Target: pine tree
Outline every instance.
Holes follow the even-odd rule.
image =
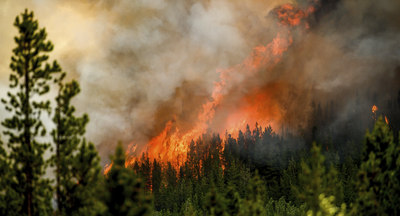
[[[144,151],[141,158],[141,176],[144,182],[146,190],[149,191],[151,188],[151,167],[150,160],[148,156],[148,152],[144,153]]]
[[[196,214],[195,207],[193,206],[191,198],[188,198],[182,206],[181,209],[181,215],[188,216],[196,216]]]
[[[400,215],[400,208],[398,204],[400,200],[400,144],[395,144],[393,134],[385,122],[379,117],[371,133],[367,132],[366,136],[364,153],[363,155],[364,159],[361,165],[358,175],[357,189],[358,193],[358,198],[352,211],[353,215]]]
[[[305,201],[307,206],[307,210],[314,213],[312,215],[317,215],[318,212],[322,212],[325,210],[321,208],[321,201],[325,196],[334,197],[329,199],[330,203],[336,196],[340,202],[343,195],[342,185],[338,178],[336,170],[332,167],[326,176],[326,169],[324,165],[325,157],[321,153],[321,147],[314,142],[311,149],[310,166],[302,160],[302,172],[299,176],[299,187],[294,186],[293,191],[297,194],[299,198]]]
[[[105,199],[105,203],[108,208],[108,212],[104,215],[111,216],[117,215],[120,216],[132,216],[151,215],[151,199],[147,196],[144,195],[145,185],[144,181],[136,176],[133,170],[131,170],[125,167],[125,156],[121,141],[119,142],[115,152],[115,157],[110,159],[114,160],[113,161],[113,165],[111,169],[107,175],[107,179],[105,185],[109,191],[106,195]]]
[[[10,67],[13,72],[10,76],[10,88],[16,88],[17,93],[8,93],[9,100],[2,99],[8,111],[14,113],[13,117],[5,119],[1,124],[8,129],[3,133],[9,137],[8,145],[11,150],[10,157],[13,162],[12,167],[17,183],[12,185],[19,196],[23,200],[22,207],[17,211],[21,214],[30,216],[35,215],[48,215],[52,213],[51,202],[51,189],[49,180],[43,179],[42,176],[45,173],[46,163],[43,158],[43,154],[50,145],[37,142],[37,137],[46,135],[46,130],[41,120],[41,116],[42,112],[50,112],[50,101],[41,101],[33,99],[48,92],[50,88],[48,81],[52,79],[51,75],[60,71],[60,67],[55,60],[52,65],[46,63],[44,67],[41,66],[50,58],[45,54],[53,50],[53,46],[51,42],[46,40],[47,34],[45,29],[38,29],[38,23],[34,18],[34,13],[26,11],[17,17],[13,25],[19,29],[19,36],[15,37],[15,41],[18,45],[13,51],[14,55],[11,59]]]
[[[242,206],[241,206],[239,215],[244,216],[246,215],[251,216],[262,215],[266,215],[266,213],[264,207],[268,198],[268,196],[262,180],[260,178],[257,171],[256,171],[255,175],[249,182],[247,187],[246,198],[243,202]]]
[[[227,215],[224,197],[222,196],[218,193],[216,188],[212,185],[209,192],[207,194],[205,198],[205,206],[204,206],[206,213],[207,216],[220,216]]]
[[[240,210],[240,199],[239,194],[235,189],[235,188],[230,185],[229,185],[225,196],[226,204],[226,210],[229,216],[230,215],[238,215]]]
[[[156,194],[159,192],[161,186],[162,180],[162,168],[160,162],[157,162],[156,158],[155,160],[154,158],[153,164],[152,175],[151,173],[152,181],[152,192]]]
[[[69,83],[63,83],[66,74],[62,73],[59,79],[55,80],[59,87],[58,95],[56,99],[57,105],[53,121],[57,127],[52,132],[53,140],[56,145],[56,155],[52,158],[56,166],[56,189],[58,213],[69,215],[76,214],[80,215],[85,214],[94,214],[97,207],[96,205],[95,194],[99,192],[99,186],[101,175],[101,169],[99,165],[100,160],[92,143],[87,144],[81,137],[85,132],[85,127],[89,120],[87,113],[80,117],[74,117],[75,107],[71,105],[71,99],[77,95],[80,91],[79,85],[74,79]]]
[[[245,138],[243,132],[240,130],[239,129],[237,142],[240,155],[240,159],[246,158],[245,157],[245,150],[246,152],[245,145]]]
[[[351,157],[347,156],[345,160],[345,162],[342,166],[341,174],[343,183],[343,188],[344,202],[349,206],[353,203],[354,203],[357,197],[356,191],[354,186],[357,178],[358,169],[356,163],[355,165]]]
[[[96,213],[100,213],[105,210],[102,201],[98,198],[98,194],[103,194],[104,192],[101,183],[102,176],[101,175],[101,168],[99,165],[100,159],[94,145],[83,140],[74,156],[67,158],[65,162],[70,165],[67,173],[62,173],[61,184],[64,190],[61,194],[61,198],[64,208],[62,212],[66,215],[95,215]]]
[[[297,178],[300,168],[299,163],[297,163],[292,159],[291,159],[288,166],[286,170],[283,171],[283,173],[281,181],[281,190],[285,200],[298,203],[295,201],[298,201],[295,195],[292,190],[292,187],[298,187],[298,178]]]
[[[245,193],[245,189],[243,185],[242,185],[240,173],[240,165],[238,160],[236,160],[232,159],[232,160],[229,167],[225,168],[224,173],[224,175],[225,185],[229,185],[231,187],[236,191],[240,191],[239,194],[243,194]]]

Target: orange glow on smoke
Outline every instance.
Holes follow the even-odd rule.
[[[214,89],[212,93],[212,100],[202,105],[202,109],[198,115],[198,119],[194,127],[188,132],[181,134],[179,128],[174,128],[175,118],[167,123],[161,133],[149,141],[147,148],[148,154],[150,158],[160,158],[165,161],[185,161],[190,141],[196,139],[206,132],[213,120],[216,112],[216,108],[220,107],[226,93],[228,84],[235,84],[236,74],[240,74],[246,79],[252,77],[259,71],[263,69],[271,69],[282,59],[283,55],[288,49],[293,42],[292,35],[290,31],[292,27],[298,26],[303,23],[303,19],[307,17],[316,10],[313,6],[309,6],[305,11],[286,3],[273,11],[277,14],[279,20],[278,25],[280,30],[275,38],[267,46],[261,45],[254,48],[252,52],[242,63],[230,68],[216,69],[220,76],[220,81],[214,83]],[[217,131],[227,132],[234,135],[238,133],[238,130],[244,130],[247,124],[253,126],[256,122],[265,127],[271,124],[276,120],[281,118],[281,109],[277,106],[271,103],[271,97],[268,91],[259,91],[258,93],[245,96],[241,101],[242,106],[238,106],[235,110],[229,111],[229,116],[226,120],[226,124]],[[309,27],[305,22],[305,28]],[[104,169],[109,169],[109,165]]]
[[[274,11],[278,13],[278,15],[281,20],[281,24],[287,26],[295,26],[300,25],[302,19],[315,11],[315,9],[313,6],[309,6],[305,11],[300,10],[299,8],[295,8],[295,7],[289,4],[284,4],[286,5],[283,5]]]
[[[281,119],[283,114],[282,109],[278,104],[280,104],[276,101],[275,97],[282,97],[282,92],[287,86],[282,83],[275,83],[260,89],[253,90],[252,94],[248,94],[240,100],[235,108],[229,110],[227,116],[226,123],[223,131],[217,131],[222,134],[226,131],[234,137],[237,137],[239,130],[245,131],[247,125],[253,127],[257,123],[259,126],[266,127],[270,124],[274,129],[278,126],[276,121]]]

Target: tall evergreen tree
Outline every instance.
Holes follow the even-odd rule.
[[[151,215],[151,200],[149,197],[144,195],[145,185],[144,181],[136,176],[133,170],[129,169],[125,167],[125,156],[123,148],[121,143],[119,142],[115,152],[115,157],[111,159],[113,160],[113,165],[111,169],[107,174],[107,179],[105,185],[109,192],[110,193],[106,193],[105,203],[108,208],[108,212],[104,215],[108,216],[112,216],[116,215],[121,216],[134,216]]]
[[[324,211],[320,204],[321,202],[321,194],[323,197],[327,196],[332,196],[334,200],[336,196],[340,202],[343,196],[343,192],[341,183],[338,178],[336,170],[332,166],[327,176],[326,169],[324,165],[325,157],[321,153],[321,147],[314,142],[311,151],[311,156],[309,159],[310,166],[302,160],[302,172],[299,176],[299,186],[294,186],[293,189],[300,199],[306,201],[307,209],[314,213],[312,215],[317,215],[318,212]]]
[[[359,171],[357,184],[358,198],[352,211],[353,215],[400,215],[400,208],[398,204],[400,200],[400,144],[394,143],[394,139],[392,131],[389,131],[389,128],[380,116],[371,133],[367,132],[366,136],[364,153],[363,156],[364,158]]]
[[[9,137],[8,145],[11,149],[10,157],[13,162],[12,167],[18,184],[12,184],[15,190],[23,200],[21,208],[17,210],[20,214],[29,216],[36,215],[50,215],[52,211],[51,204],[51,189],[49,180],[43,179],[42,176],[45,172],[46,164],[43,158],[43,154],[50,145],[37,141],[37,137],[46,135],[46,130],[41,120],[41,116],[42,112],[50,112],[50,100],[41,101],[40,96],[48,92],[50,88],[48,81],[52,79],[52,74],[59,72],[61,69],[55,60],[52,65],[46,63],[49,57],[45,54],[53,50],[53,46],[51,42],[46,40],[47,34],[44,28],[39,30],[38,21],[34,20],[34,13],[26,11],[16,18],[14,25],[19,31],[19,36],[15,37],[15,41],[18,45],[13,51],[10,67],[13,72],[10,76],[10,88],[16,89],[16,93],[8,93],[9,100],[2,99],[2,102],[6,105],[6,109],[14,114],[14,116],[6,119],[1,124],[7,128],[3,133]]]
[[[71,99],[77,95],[80,91],[79,84],[74,80],[69,83],[63,83],[66,74],[62,73],[59,79],[54,80],[58,83],[59,88],[58,95],[56,99],[57,105],[53,121],[56,126],[52,132],[53,140],[56,145],[56,154],[53,158],[56,168],[56,188],[58,212],[60,214],[72,215],[73,214],[94,214],[96,207],[95,195],[99,190],[99,185],[101,174],[101,169],[99,165],[100,160],[92,143],[87,144],[81,137],[85,132],[85,127],[89,120],[87,113],[80,117],[74,116],[75,107],[71,105]]]
[[[246,215],[251,216],[266,215],[265,208],[264,209],[267,199],[268,201],[268,196],[265,187],[263,186],[263,182],[260,178],[257,171],[256,171],[255,175],[249,182],[247,188],[246,197],[240,209],[239,215],[244,216]]]
[[[239,194],[235,189],[234,187],[230,186],[228,186],[227,191],[225,195],[226,205],[226,210],[229,216],[230,215],[238,215],[240,210],[240,199]]]
[[[155,159],[154,159],[153,163],[152,176],[151,174],[152,180],[152,192],[154,193],[158,193],[161,186],[162,180],[162,168],[160,162],[156,162],[158,161]]]

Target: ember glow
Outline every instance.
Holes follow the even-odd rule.
[[[376,114],[376,112],[378,109],[379,108],[375,105],[373,105],[372,108],[372,113]]]
[[[107,175],[107,174],[110,170],[113,164],[113,162],[110,164],[106,164],[103,170],[103,174],[106,175]]]
[[[282,58],[285,53],[293,42],[293,38],[291,32],[292,28],[303,25],[306,29],[307,24],[304,19],[314,12],[314,6],[310,5],[304,11],[289,4],[285,4],[275,9],[273,13],[277,14],[279,19],[278,26],[280,30],[276,36],[269,44],[256,46],[252,52],[242,63],[229,68],[221,68],[217,69],[220,80],[214,83],[214,89],[211,95],[212,100],[206,102],[199,113],[195,126],[189,131],[185,133],[181,133],[179,128],[173,126],[176,120],[176,116],[168,122],[160,134],[150,140],[143,152],[147,151],[150,158],[160,158],[165,161],[175,161],[179,163],[186,161],[186,153],[188,149],[190,141],[196,139],[205,133],[214,119],[217,109],[223,108],[221,103],[228,89],[227,86],[234,84],[238,73],[246,79],[253,77],[261,70],[270,71]],[[252,89],[253,93],[246,96],[240,100],[235,108],[228,110],[229,116],[221,127],[216,130],[220,133],[227,132],[235,136],[239,130],[244,130],[247,125],[253,125],[258,124],[264,126],[272,125],[279,120],[281,116],[279,107],[271,103],[271,98],[267,88],[265,89]],[[135,156],[130,156],[128,164],[135,160]],[[108,171],[110,166],[105,166]],[[254,101],[262,101],[258,104]]]

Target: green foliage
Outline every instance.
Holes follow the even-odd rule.
[[[77,95],[80,91],[79,85],[74,79],[69,83],[64,83],[63,80],[67,74],[62,73],[60,77],[54,81],[59,85],[58,95],[56,99],[57,105],[53,119],[56,126],[52,133],[53,140],[56,145],[56,155],[52,156],[52,161],[56,166],[56,189],[58,212],[65,215],[94,215],[99,208],[100,202],[96,202],[95,195],[102,192],[100,188],[101,167],[99,165],[100,158],[98,156],[93,143],[86,144],[86,141],[81,138],[85,132],[85,127],[89,120],[87,113],[80,117],[74,117],[75,107],[71,105],[71,99]]]
[[[298,185],[299,184],[297,176],[298,176],[301,169],[300,165],[299,163],[294,161],[292,157],[289,163],[287,169],[283,171],[282,177],[281,180],[281,186],[282,195],[284,196],[284,200],[295,202],[298,200],[296,196],[297,195],[293,193],[292,187],[294,187]]]
[[[292,202],[286,202],[284,197],[281,197],[278,201],[274,200],[271,197],[266,206],[266,211],[267,215],[276,216],[298,216],[302,215],[305,211],[305,204],[301,205],[300,207],[296,207]]]
[[[266,215],[265,208],[264,210],[265,203],[267,199],[267,195],[263,182],[260,178],[258,174],[258,172],[256,172],[254,177],[249,181],[247,189],[247,195],[245,200],[244,198],[242,205],[240,209],[239,215],[247,215],[251,216],[260,215]]]
[[[40,118],[43,112],[50,112],[50,101],[46,100],[42,101],[35,99],[49,91],[50,87],[48,81],[52,79],[52,74],[60,72],[60,67],[55,60],[52,65],[46,63],[49,57],[45,53],[52,51],[53,47],[52,43],[46,40],[47,34],[45,29],[38,29],[38,23],[34,18],[33,12],[26,11],[17,17],[13,25],[19,30],[19,36],[15,37],[15,41],[18,45],[13,51],[10,67],[13,73],[10,76],[10,87],[15,93],[8,92],[8,100],[2,98],[2,102],[6,105],[6,109],[15,115],[10,118],[5,119],[1,124],[7,129],[3,133],[9,137],[8,146],[11,150],[9,157],[13,174],[12,182],[10,186],[17,194],[14,202],[19,208],[10,210],[23,215],[48,215],[52,214],[51,202],[50,202],[52,194],[49,180],[41,178],[44,173],[46,168],[46,164],[43,158],[43,154],[49,146],[49,144],[41,143],[37,141],[37,137],[46,135],[46,130]],[[19,205],[21,199],[22,205]]]
[[[207,194],[205,198],[205,207],[204,205],[205,210],[205,214],[209,216],[218,216],[227,215],[226,207],[225,205],[225,201],[224,197],[219,194],[214,186],[212,186],[210,190]]]
[[[185,216],[193,216],[200,215],[200,212],[196,212],[195,207],[193,206],[191,198],[189,198],[184,202],[186,203],[183,203],[181,210],[181,214]]]
[[[11,168],[10,164],[11,164],[10,160],[9,160],[7,152],[3,149],[3,143],[0,139],[0,215],[18,215],[17,211],[22,204],[22,199],[20,199],[19,194],[13,189],[17,183],[13,178],[15,174]],[[14,187],[10,187],[11,184]]]
[[[324,163],[325,157],[321,153],[321,147],[317,146],[314,142],[311,149],[311,156],[309,159],[310,166],[302,160],[302,172],[299,176],[299,187],[293,187],[293,189],[300,199],[305,201],[307,206],[307,210],[315,213],[323,211],[320,204],[320,198],[321,194],[327,194],[333,197],[338,197],[340,206],[343,194],[342,185],[338,177],[336,169],[332,165],[328,173],[326,173]]]
[[[347,156],[349,157],[346,157],[345,162],[342,166],[341,173],[341,177],[343,184],[343,192],[344,202],[345,202],[347,206],[349,206],[354,203],[357,197],[356,189],[355,188],[355,184],[357,180],[358,167],[357,166],[353,161],[351,157]]]
[[[400,203],[400,145],[394,143],[393,133],[380,117],[375,124],[374,128],[371,133],[367,132],[366,136],[364,153],[363,155],[364,159],[361,165],[358,175],[357,190],[358,194],[358,198],[352,211],[352,215],[400,215],[400,206],[397,204]]]
[[[125,156],[123,148],[121,143],[119,142],[115,152],[115,158],[110,158],[114,161],[111,169],[107,174],[107,178],[105,185],[109,192],[105,194],[104,202],[109,210],[103,215],[133,216],[146,215],[151,215],[152,211],[151,209],[152,203],[151,198],[147,196],[143,193],[145,186],[142,179],[136,177],[134,171],[125,167]]]
[[[234,187],[230,186],[229,185],[225,196],[226,204],[226,211],[228,214],[229,215],[238,215],[240,211],[240,198],[239,193],[235,191]]]
[[[308,216],[315,216],[313,215],[322,216],[345,216],[346,214],[346,206],[344,203],[340,208],[335,205],[335,197],[333,196],[327,197],[326,198],[324,194],[320,194],[318,198],[319,198],[318,206],[317,210],[308,210],[306,214]]]
[[[97,198],[99,194],[105,193],[101,184],[101,168],[99,164],[100,159],[94,146],[91,142],[87,144],[84,139],[75,155],[70,155],[63,162],[68,165],[65,168],[61,173],[61,180],[60,184],[61,188],[60,198],[63,208],[60,209],[63,214],[68,215],[94,215],[98,212],[101,212],[104,208],[101,201]]]

